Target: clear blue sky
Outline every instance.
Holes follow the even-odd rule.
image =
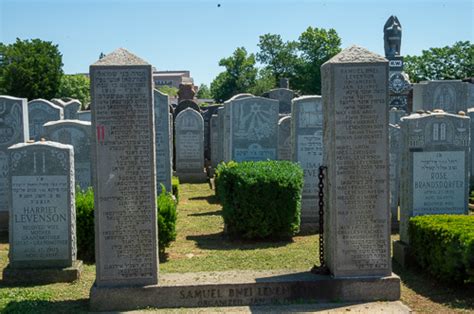
[[[128,49],[161,70],[190,70],[196,84],[209,83],[223,69],[218,66],[219,60],[232,54],[236,47],[245,46],[249,52],[256,52],[259,35],[270,33],[280,34],[284,40],[295,40],[308,26],[336,29],[342,40],[342,47],[357,44],[383,55],[383,25],[391,14],[397,15],[403,27],[401,55],[420,54],[423,49],[448,45],[460,40],[473,40],[474,0],[446,0],[442,1],[410,0],[377,1],[295,0],[157,0],[120,1],[104,0],[98,1],[76,0],[0,0],[0,42],[11,43],[17,38],[24,39],[38,38],[58,44],[63,55],[64,71],[69,74],[88,71],[89,65],[97,60],[100,52],[108,53],[119,47]]]

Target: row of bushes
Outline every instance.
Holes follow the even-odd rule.
[[[301,206],[301,198],[303,182],[303,171],[298,164],[287,161],[236,162],[222,163],[217,166],[215,182],[217,194],[223,207],[223,216],[227,232],[231,236],[248,239],[261,238],[280,238],[291,237],[299,231]]]
[[[435,277],[444,281],[465,282],[474,282],[474,216],[470,215],[428,215],[414,217],[410,219],[409,224],[410,250],[417,253],[413,255],[419,265],[425,269]]]
[[[79,188],[76,192],[76,228],[77,240],[78,258],[88,262],[95,262],[94,215],[94,195],[91,187],[86,191],[81,191]],[[167,247],[169,247],[170,243],[176,239],[177,201],[177,197],[166,191],[165,187],[162,185],[162,192],[158,195],[157,200],[158,215],[157,216],[159,250],[160,256],[163,256]],[[173,184],[173,190],[179,191],[179,181],[175,180]]]

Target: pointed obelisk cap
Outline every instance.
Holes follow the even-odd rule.
[[[388,60],[382,56],[372,52],[362,47],[354,45],[343,50],[332,58],[322,65],[328,64],[339,63],[367,63],[384,62],[388,62]]]
[[[119,48],[95,62],[92,66],[121,66],[128,65],[126,66],[135,65],[150,65],[149,63],[134,54],[123,48]]]

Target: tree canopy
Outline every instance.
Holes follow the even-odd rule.
[[[212,95],[209,88],[206,84],[201,84],[199,87],[198,91],[196,95],[197,98],[202,99],[211,99],[212,97]]]
[[[63,98],[67,97],[77,99],[81,102],[84,107],[90,102],[90,81],[89,77],[79,74],[74,75],[63,75],[61,79],[59,89],[56,95],[57,98]]]
[[[412,82],[417,82],[425,80],[440,80],[461,79],[474,76],[474,45],[469,41],[458,41],[452,46],[447,46],[440,48],[431,48],[427,50],[423,50],[421,56],[412,56],[408,55],[404,59],[405,64],[404,69],[409,76]]]
[[[62,57],[57,45],[54,45],[50,42],[38,39],[28,40],[21,40],[17,38],[15,43],[8,45],[0,44],[0,54],[2,57],[0,65],[0,92],[13,96],[31,99],[42,98],[49,99],[53,98],[58,94],[61,78],[63,75],[62,64]]]

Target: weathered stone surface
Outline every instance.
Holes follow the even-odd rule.
[[[74,171],[74,155],[72,146],[51,142],[37,142],[35,143],[22,143],[11,146],[8,150],[10,159],[10,167],[9,180],[11,185],[10,200],[11,207],[9,241],[10,245],[9,258],[9,268],[56,268],[70,267],[76,259],[76,225]]]
[[[291,90],[287,88],[276,88],[278,89],[273,89],[268,92],[268,95],[270,99],[278,100],[279,102],[279,113],[291,113],[291,102],[295,95],[294,91]]]
[[[204,155],[205,159],[211,161],[211,141],[210,126],[211,118],[214,114],[218,114],[217,113],[218,108],[223,107],[220,105],[208,105],[210,106],[206,106],[204,110],[203,109],[202,114],[204,121]]]
[[[390,200],[391,222],[392,230],[398,230],[398,209],[399,201],[400,179],[400,170],[401,148],[401,135],[400,126],[391,124],[389,126],[389,143],[390,149],[389,154],[390,170],[389,168],[390,182]]]
[[[471,189],[474,188],[474,108],[469,108],[467,113],[470,118],[470,135],[471,133],[470,142],[470,146],[471,152],[470,157],[471,155],[470,164],[470,185]]]
[[[155,124],[155,138],[156,160],[156,180],[157,192],[161,193],[161,183],[165,186],[166,191],[170,192],[172,187],[171,185],[172,169],[172,158],[171,154],[172,150],[172,129],[170,129],[170,124],[169,101],[168,95],[164,94],[157,90],[154,90],[154,102]],[[171,141],[169,140],[171,135]]]
[[[176,170],[179,175],[194,174],[202,174],[204,165],[204,122],[200,113],[190,108],[188,108],[178,114],[175,123],[176,157]]]
[[[219,143],[218,145],[219,136],[218,119],[219,119],[217,114],[213,115],[212,116],[210,122],[210,140],[211,146],[210,144],[211,152],[211,165],[213,168],[217,167],[218,163],[219,163],[218,158],[218,149]]]
[[[271,99],[259,97],[245,97],[231,101],[228,108],[230,119],[230,159],[238,162],[246,161],[277,160],[278,134],[278,102]]]
[[[417,110],[432,111],[436,109],[441,109],[447,112],[456,114],[460,111],[466,112],[469,107],[474,107],[472,95],[474,95],[474,85],[460,80],[439,80],[437,81],[423,81],[413,86],[413,112],[416,112]]]
[[[299,163],[303,170],[304,174],[304,183],[302,195],[301,216],[301,228],[304,232],[306,224],[314,232],[319,220],[318,206],[319,200],[318,191],[318,174],[319,168],[322,164],[323,154],[323,120],[322,101],[321,96],[303,96],[298,98],[293,99],[292,108],[292,131],[293,137],[292,160]]]
[[[315,275],[309,272],[273,271],[242,271],[235,271],[204,273],[162,274],[159,285],[154,286],[131,288],[112,288],[92,289],[91,293],[90,304],[92,311],[116,311],[133,310],[149,307],[167,308],[212,307],[276,304],[286,304],[310,302],[325,302],[337,300],[341,302],[363,302],[379,300],[398,300],[400,296],[400,278],[393,274],[385,277],[359,278],[333,278],[329,276]]]
[[[194,85],[191,83],[183,83],[179,85],[178,96],[178,103],[184,100],[193,100],[195,96],[195,94]]]
[[[224,159],[224,119],[225,114],[224,107],[220,107],[217,112],[218,116],[218,131],[217,156],[217,162],[219,163],[223,161]]]
[[[118,49],[90,66],[92,110],[92,126],[94,133],[92,146],[93,182],[95,197],[96,279],[95,283],[96,287],[144,285],[156,284],[158,280],[157,234],[154,123],[154,107],[152,81],[152,66],[124,49]]]
[[[75,260],[70,267],[60,268],[12,268],[8,266],[3,270],[3,282],[9,284],[47,284],[65,282],[73,282],[80,279],[83,268],[83,263],[79,260]]]
[[[228,100],[224,102],[224,123],[223,146],[223,160],[226,162],[231,161],[230,135],[231,136],[230,130],[231,124],[230,111],[230,107],[232,103],[232,101],[249,97],[255,97],[251,94],[247,93],[242,93],[240,94],[234,95],[233,97]]]
[[[76,99],[74,99],[65,103],[63,107],[64,115],[64,119],[71,119],[69,120],[75,119],[79,119],[78,114],[78,113],[82,106],[80,101]]]
[[[43,99],[36,99],[28,102],[29,131],[30,138],[37,141],[40,140],[44,132],[43,125],[50,121],[55,121],[63,119],[63,108],[48,101]]]
[[[292,160],[291,148],[292,143],[291,130],[291,116],[287,116],[282,118],[278,121],[278,160]]]
[[[77,119],[83,121],[87,121],[91,122],[91,112],[90,110],[80,111],[77,114]]]
[[[466,214],[468,210],[469,179],[470,159],[469,151],[470,145],[470,119],[466,116],[455,115],[442,112],[415,114],[402,118],[401,128],[402,134],[402,157],[401,180],[400,209],[400,240],[409,244],[408,229],[408,221],[411,216],[437,214]]]
[[[184,100],[180,102],[179,103],[173,112],[175,120],[176,120],[177,115],[184,110],[188,108],[194,109],[196,111],[200,113],[201,111],[200,107],[199,106],[195,101],[191,100]]]
[[[8,230],[9,223],[8,218],[9,207],[8,203],[9,185],[8,179],[9,163],[9,159],[7,149],[10,146],[17,143],[25,142],[29,139],[28,120],[28,115],[27,100],[23,98],[17,98],[9,96],[0,96],[0,232],[4,232]]]
[[[328,267],[335,277],[369,276],[386,276],[391,274],[389,187],[388,106],[388,63],[386,59],[361,47],[353,46],[344,50],[322,66],[322,89],[324,122],[323,141],[323,162],[327,167],[325,191],[325,249]]]
[[[92,182],[90,150],[91,145],[90,141],[91,135],[91,123],[89,122],[76,120],[60,120],[48,122],[44,126],[44,137],[48,140],[64,144],[69,144],[73,146],[74,152],[75,184],[79,186],[83,191],[92,186]]]
[[[389,123],[395,125],[399,125],[402,117],[406,116],[407,114],[404,110],[398,109],[394,107],[390,109],[389,114]]]

